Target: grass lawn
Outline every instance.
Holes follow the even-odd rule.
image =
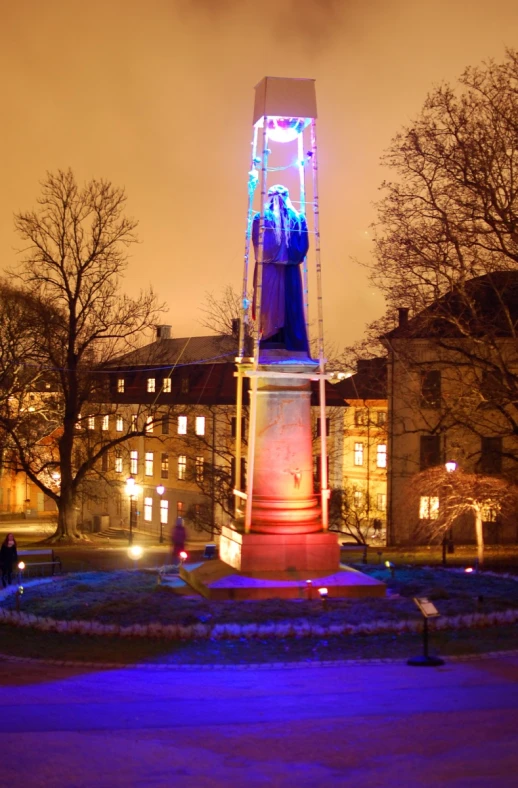
[[[518,607],[518,583],[515,579],[479,573],[468,574],[450,569],[418,567],[397,567],[394,579],[381,563],[357,568],[387,583],[389,594],[386,599],[341,600],[330,598],[325,609],[319,600],[270,600],[243,602],[216,602],[193,596],[188,588],[176,590],[156,583],[156,574],[137,571],[91,572],[64,576],[49,584],[26,588],[22,601],[23,612],[65,620],[93,620],[124,625],[154,622],[185,625],[197,624],[301,622],[308,621],[323,625],[409,619],[419,620],[420,615],[413,601],[413,596],[426,596],[433,600],[442,615],[449,616],[478,612],[492,612]],[[208,639],[180,642],[142,638],[117,638],[51,633],[0,625],[0,653],[54,659],[110,662],[128,664],[141,661],[202,664],[225,663],[248,663],[409,657],[421,652],[420,635],[396,634],[357,636],[302,637],[222,640]],[[518,648],[518,628],[514,626],[435,632],[431,621],[430,647],[445,656]],[[3,606],[13,608],[15,601],[12,596],[3,601]]]

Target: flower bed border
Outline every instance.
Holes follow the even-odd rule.
[[[0,624],[8,624],[23,628],[30,628],[45,632],[108,637],[135,637],[185,641],[200,639],[251,639],[316,637],[416,633],[421,631],[423,622],[419,619],[406,619],[398,622],[382,620],[354,625],[348,624],[333,624],[326,626],[304,622],[294,622],[270,624],[199,624],[185,625],[155,622],[125,626],[89,621],[75,620],[65,621],[7,609],[0,607]],[[465,628],[483,628],[501,625],[511,625],[518,622],[518,608],[492,613],[477,613],[452,616],[442,616],[434,620],[433,628],[438,631]],[[18,586],[14,585],[0,592],[0,601],[17,592]],[[31,581],[25,584],[27,587],[51,582],[57,578],[52,577]]]

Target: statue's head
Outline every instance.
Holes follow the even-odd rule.
[[[287,188],[281,184],[277,184],[270,187],[268,191],[268,195],[271,199],[274,196],[280,196],[285,200],[289,198],[289,192]]]

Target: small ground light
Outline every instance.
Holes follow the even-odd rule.
[[[19,575],[18,576],[18,580],[20,583],[25,567],[25,562],[21,561],[20,561],[17,566]]]
[[[473,568],[474,567],[466,567],[464,571],[466,572],[464,573],[472,573],[474,571]]]
[[[137,569],[138,564],[138,560],[142,557],[143,553],[143,548],[139,545],[131,545],[128,550],[128,555],[134,562],[134,569]]]
[[[15,601],[16,607],[16,611],[19,612],[20,610],[20,599],[23,594],[24,590],[23,586],[19,584],[15,597],[16,597]]]
[[[386,562],[385,560],[385,566],[389,569],[391,573],[391,577],[394,578],[395,576],[395,564],[387,560]]]
[[[186,559],[187,561],[188,556],[187,552],[183,551],[179,553],[179,556],[181,564],[185,563]]]
[[[312,584],[312,580],[308,579],[307,581],[306,579],[306,586],[305,590],[306,592],[306,596],[307,600],[312,599],[312,592],[313,591]]]
[[[318,589],[318,591],[324,608],[328,607],[327,606],[328,594],[328,590],[326,587],[322,587]]]

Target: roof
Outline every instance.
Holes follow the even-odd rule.
[[[377,357],[370,359],[360,359],[357,363],[357,373],[334,385],[334,387],[339,393],[344,400],[360,399],[365,400],[383,400],[387,398],[387,357]]]
[[[231,335],[211,335],[191,337],[159,339],[121,357],[114,362],[113,366],[140,367],[161,365],[168,366],[181,366],[189,364],[233,362],[238,352],[238,339]]]
[[[489,336],[508,337],[515,336],[518,328],[518,270],[492,272],[467,281],[463,286],[459,284],[410,320],[384,335],[385,339],[400,338],[458,338],[468,336]]]

